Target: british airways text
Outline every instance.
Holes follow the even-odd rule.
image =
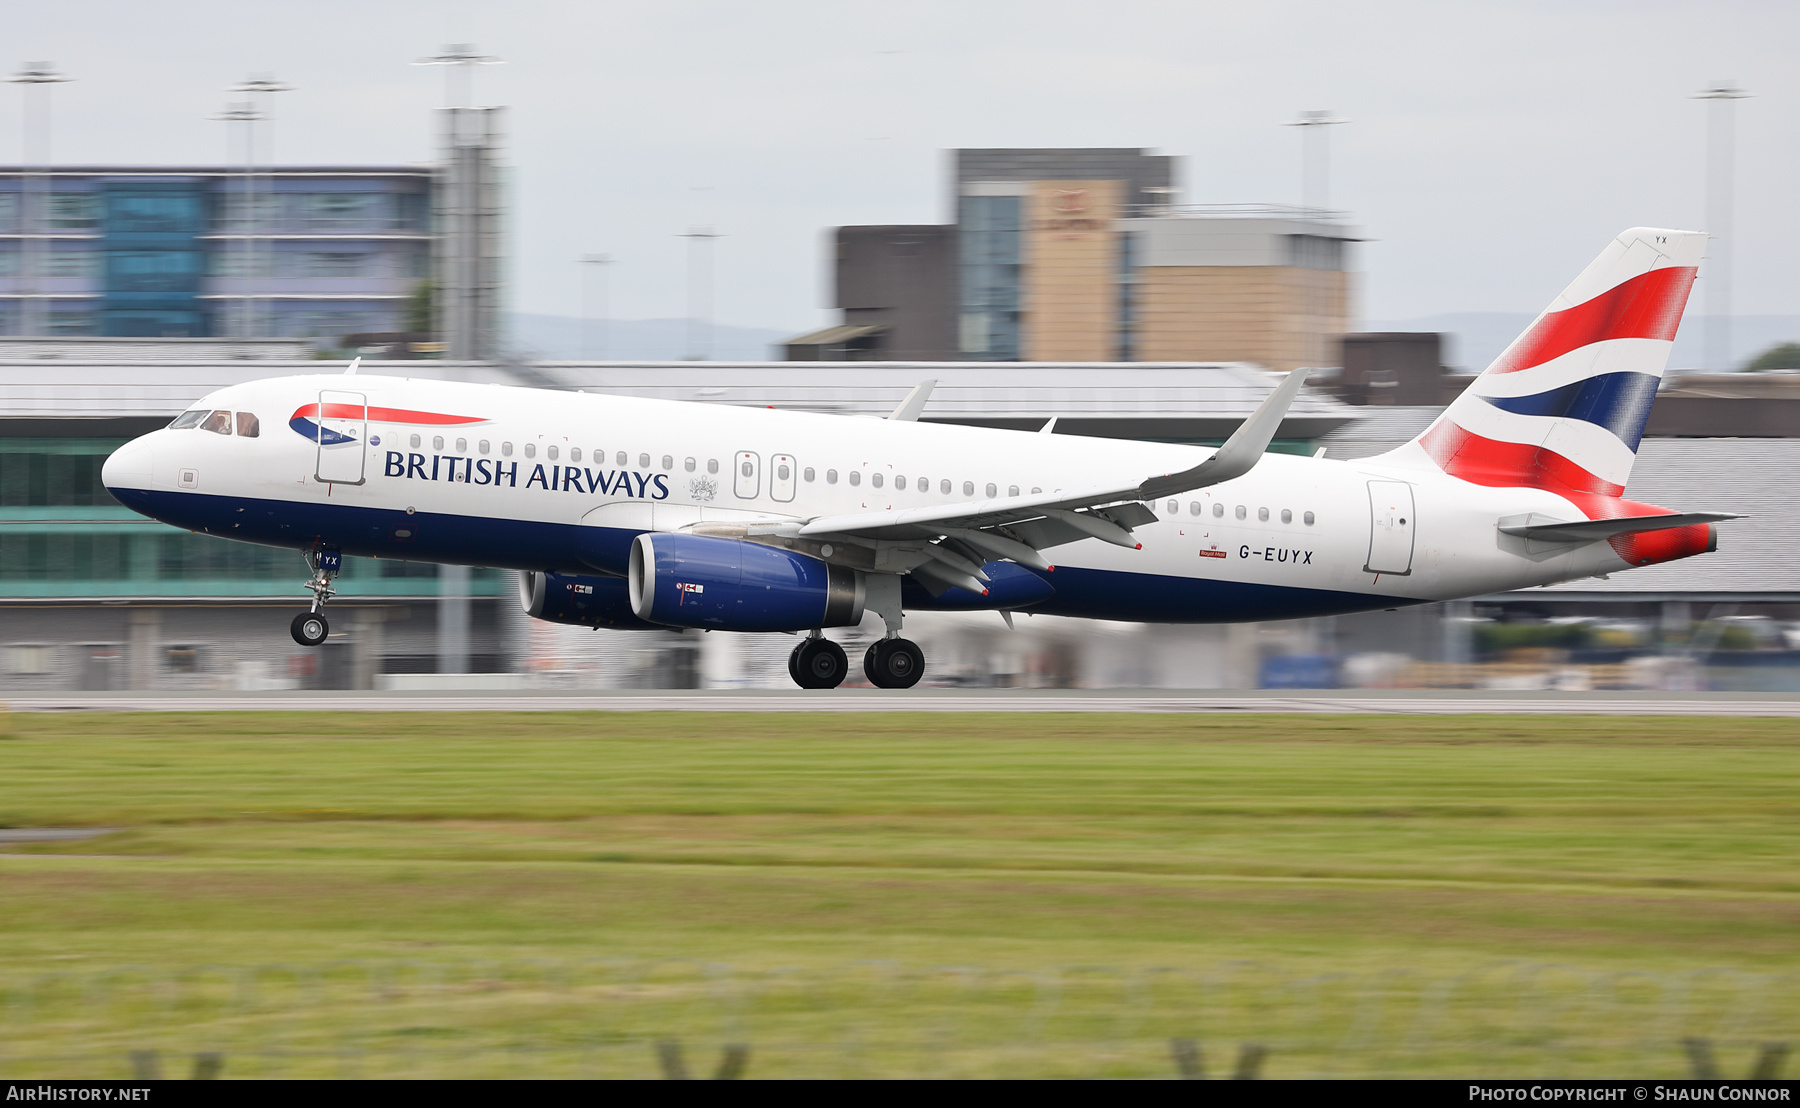
[[[628,470],[607,471],[574,466],[532,464],[521,481],[521,463],[490,459],[387,451],[385,458],[384,476],[464,483],[477,486],[490,485],[518,488],[540,487],[546,490],[634,497],[661,500],[670,496],[666,475],[640,473]]]

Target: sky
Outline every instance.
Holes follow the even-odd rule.
[[[62,163],[226,162],[227,87],[255,73],[295,86],[277,101],[273,152],[281,163],[418,163],[434,157],[433,109],[445,102],[444,70],[411,64],[455,41],[502,60],[474,73],[475,101],[509,107],[514,308],[570,316],[583,311],[580,255],[611,254],[606,313],[623,319],[687,314],[689,228],[714,228],[713,318],[724,323],[801,331],[831,322],[827,235],[838,224],[947,222],[947,149],[1054,145],[1137,147],[1179,156],[1184,202],[1299,203],[1302,189],[1301,137],[1281,122],[1321,108],[1351,121],[1330,131],[1330,198],[1370,240],[1358,249],[1357,314],[1364,320],[1406,320],[1455,311],[1539,311],[1619,229],[1642,224],[1706,229],[1706,104],[1690,97],[1708,82],[1732,78],[1755,95],[1736,104],[1735,313],[1800,314],[1800,269],[1780,261],[1800,243],[1800,206],[1787,197],[1800,175],[1800,4],[1742,2],[1252,3],[1062,0],[891,3],[532,0],[479,4],[461,0],[164,0],[74,0],[10,3],[5,66],[48,58],[75,80],[53,88],[53,158]],[[0,160],[20,157],[20,86],[0,91]]]

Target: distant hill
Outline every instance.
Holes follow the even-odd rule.
[[[1367,331],[1436,331],[1446,334],[1445,363],[1472,373],[1482,371],[1535,317],[1524,313],[1472,312],[1446,314],[1408,320],[1368,322]],[[1800,315],[1747,315],[1734,317],[1732,331],[1733,366],[1735,370],[1777,342],[1800,342]],[[1691,304],[1671,354],[1670,368],[1692,370],[1703,367],[1706,323]]]
[[[649,319],[645,320],[611,320],[593,323],[595,337],[604,335],[604,357],[609,360],[650,361],[677,361],[689,354],[689,325],[686,319]],[[583,350],[583,320],[571,317],[515,313],[511,317],[510,343],[521,355],[538,360],[583,360],[592,356]],[[776,344],[800,332],[714,324],[710,328],[710,358],[714,360],[779,360],[782,355]]]

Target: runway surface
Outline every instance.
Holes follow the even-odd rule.
[[[947,690],[887,691],[856,689],[824,692],[777,691],[459,692],[80,693],[19,695],[1,704],[17,712],[369,711],[615,711],[806,712],[1084,712],[1233,714],[1262,713],[1414,714],[1542,714],[1800,716],[1800,693],[1601,692],[1583,693],[1358,690],[1284,693],[1146,690]]]

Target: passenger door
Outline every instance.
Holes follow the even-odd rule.
[[[367,453],[367,407],[365,394],[323,389],[319,394],[317,417],[315,479],[322,483],[364,484]]]
[[[1368,484],[1372,521],[1371,541],[1365,571],[1380,574],[1409,575],[1414,546],[1413,534],[1416,524],[1412,486],[1408,482],[1371,480]]]

